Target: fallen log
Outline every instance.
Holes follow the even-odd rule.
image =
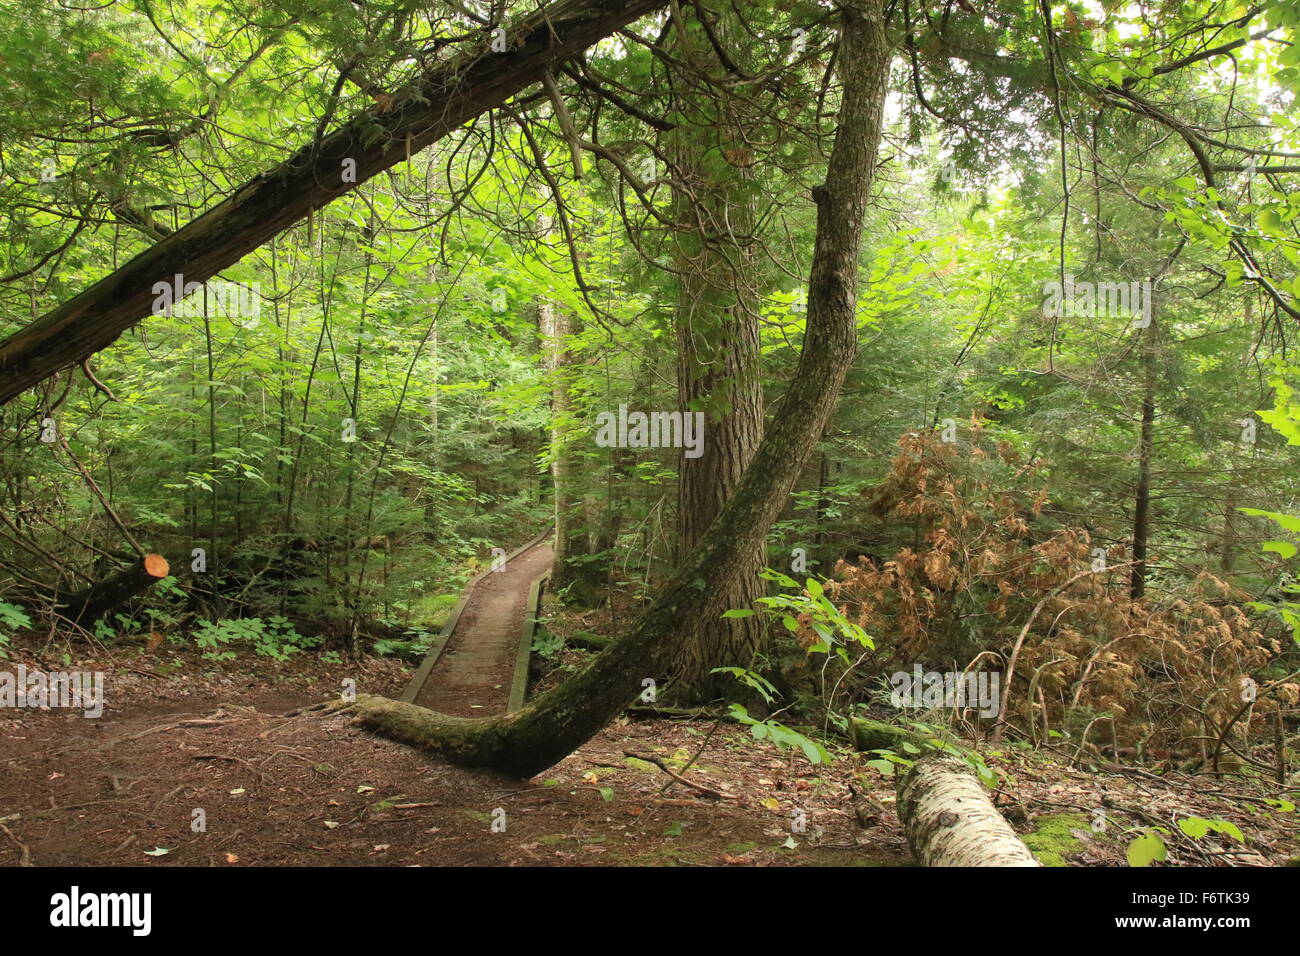
[[[1040,865],[992,803],[971,766],[958,756],[937,748],[931,739],[879,721],[853,720],[850,728],[855,746],[861,751],[889,750],[909,758],[919,753],[910,769],[899,773],[896,780],[897,801],[895,808],[915,858],[923,866],[950,867],[1032,867]]]
[[[581,632],[577,632],[564,638],[566,644],[583,649],[599,652],[604,650],[614,642],[612,637]]]
[[[962,867],[1032,867],[1040,865],[992,803],[971,768],[962,759],[936,753],[919,759],[898,781],[896,811],[903,824],[909,844],[918,861],[925,866]]]
[[[147,589],[170,574],[169,564],[161,555],[150,553],[127,568],[79,593],[59,602],[60,612],[71,622],[80,626],[89,625]]]
[[[535,83],[560,64],[639,17],[666,5],[663,0],[559,0],[520,17],[505,30],[504,49],[494,53],[494,31],[486,28],[478,45],[428,70],[418,81],[392,94],[321,139],[305,145],[279,165],[237,188],[229,197],[66,302],[0,342],[0,405],[28,388],[104,348],[156,307],[155,283],[178,282],[183,289],[204,282],[316,210],[398,163]]]

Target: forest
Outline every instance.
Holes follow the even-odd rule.
[[[0,865],[7,867],[917,867],[1268,868],[1300,865],[1300,260],[1299,0],[0,0]]]

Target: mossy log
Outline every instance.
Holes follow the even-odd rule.
[[[613,643],[614,638],[611,637],[581,632],[564,637],[565,643],[575,647],[598,652],[605,650]]]
[[[927,749],[927,739],[912,732],[884,722],[866,719],[853,719],[850,724],[850,731],[854,746],[860,751],[887,750],[902,753],[904,744],[910,744],[922,750]]]

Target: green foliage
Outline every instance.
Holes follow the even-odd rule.
[[[303,651],[320,645],[322,639],[299,634],[289,620],[281,616],[274,616],[266,619],[254,618],[211,620],[199,621],[193,634],[196,645],[205,650],[204,657],[211,660],[230,660],[237,655],[230,645],[243,645],[252,649],[257,655],[283,661]]]
[[[398,656],[410,659],[417,659],[427,654],[431,649],[436,636],[423,628],[412,626],[403,629],[404,638],[382,638],[375,641],[372,650],[380,656]],[[393,621],[380,621],[391,626],[395,626]]]
[[[1132,867],[1146,867],[1155,862],[1163,862],[1167,860],[1168,852],[1165,843],[1160,834],[1170,832],[1158,827],[1149,829],[1131,841],[1126,852],[1128,864]]]
[[[749,727],[754,738],[760,740],[769,740],[780,749],[791,748],[798,748],[812,765],[824,764],[832,762],[831,755],[820,742],[771,719],[764,720],[751,716],[745,706],[733,702],[728,706],[734,720]]]
[[[31,626],[31,620],[23,608],[17,605],[6,602],[0,600],[0,657],[7,657],[5,649],[14,632]]]
[[[1165,863],[1168,858],[1168,849],[1161,834],[1169,835],[1170,831],[1163,827],[1155,826],[1144,829],[1142,833],[1131,841],[1127,848],[1127,860],[1131,867],[1146,867],[1156,862]],[[1237,826],[1229,821],[1191,816],[1177,820],[1178,828],[1189,837],[1199,840],[1211,833],[1221,834],[1244,844],[1245,837]]]
[[[1294,402],[1295,391],[1289,383],[1290,379],[1300,373],[1300,369],[1286,365],[1280,361],[1274,362],[1274,373],[1268,380],[1274,391],[1275,401],[1273,410],[1261,410],[1258,415],[1287,440],[1287,445],[1300,445],[1300,406]],[[1250,607],[1266,614],[1276,614],[1291,633],[1293,640],[1300,646],[1300,583],[1292,572],[1278,584],[1277,589],[1285,599],[1274,604],[1263,602],[1251,602]],[[1268,519],[1289,534],[1300,537],[1300,516],[1248,507],[1238,507],[1239,511],[1245,514]],[[1262,551],[1276,554],[1284,561],[1289,561],[1300,554],[1300,547],[1291,540],[1265,541],[1261,546]]]
[[[565,641],[563,637],[553,633],[546,628],[539,625],[535,630],[531,648],[532,652],[545,659],[551,659],[564,647]]]
[[[919,739],[921,744],[906,742],[900,745],[901,753],[893,749],[877,748],[868,752],[877,756],[864,764],[887,776],[893,776],[897,767],[911,768],[920,757],[927,754],[936,753],[960,759],[968,765],[986,786],[995,787],[999,779],[998,771],[990,767],[981,752],[961,746],[942,737],[936,727],[920,723],[908,722],[907,726]]]
[[[848,620],[826,595],[823,583],[809,577],[800,590],[792,594],[781,594],[757,599],[767,614],[781,621],[782,626],[793,635],[800,632],[799,617],[803,617],[818,639],[804,648],[809,654],[833,652],[846,663],[850,663],[849,648],[854,646],[863,651],[875,647],[869,635],[859,626]],[[783,573],[769,568],[764,570],[761,577],[787,588],[801,588],[796,580]]]

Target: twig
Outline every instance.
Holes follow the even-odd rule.
[[[32,867],[30,848],[17,838],[4,824],[0,824],[0,829],[20,850],[19,867]]]
[[[653,764],[676,781],[696,791],[717,799],[738,799],[735,795],[727,794],[693,782],[683,777],[671,769],[659,758],[653,755],[644,755],[629,751],[623,751],[626,757],[637,759]]]
[[[1003,726],[1012,689],[1012,681],[1018,656],[1031,627],[1040,612],[1047,602],[1081,579],[1096,574],[1118,569],[1134,563],[1131,561],[1096,569],[1089,569],[1072,577],[1046,595],[1036,604],[1017,637],[1008,661],[1007,672],[993,740],[997,744],[1002,738]]]

